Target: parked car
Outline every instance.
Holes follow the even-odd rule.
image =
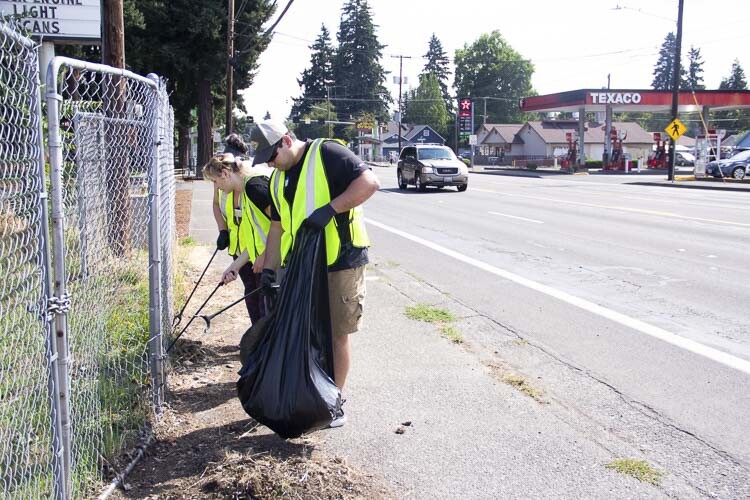
[[[692,153],[680,151],[675,151],[675,164],[679,166],[694,166],[696,158]]]
[[[738,152],[729,158],[710,162],[706,167],[706,175],[711,175],[715,177],[731,177],[735,179],[744,179],[746,175],[750,175],[750,150],[746,150]]]
[[[414,185],[418,191],[423,191],[429,186],[435,186],[439,188],[447,186],[455,186],[459,192],[467,191],[468,183],[468,169],[465,163],[456,157],[452,150],[446,146],[434,144],[421,144],[423,145],[408,146],[403,148],[399,157],[397,169],[397,181],[400,189],[406,189],[408,185]]]

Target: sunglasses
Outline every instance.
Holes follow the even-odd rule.
[[[268,163],[273,162],[276,158],[278,154],[278,151],[281,146],[283,146],[283,139],[280,139],[274,146],[273,152],[267,161]]]

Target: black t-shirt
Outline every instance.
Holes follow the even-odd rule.
[[[272,201],[270,197],[269,184],[269,178],[264,176],[256,176],[249,178],[245,185],[245,192],[250,201],[265,213],[265,208],[272,204]]]
[[[326,141],[321,146],[321,153],[324,167],[329,186],[331,200],[343,193],[349,185],[365,171],[371,169],[360,158],[343,145],[335,141]],[[341,248],[338,259],[327,269],[331,272],[358,267],[369,263],[367,248],[357,248],[352,245],[348,225],[349,221],[348,211],[335,216],[341,242]],[[300,162],[286,172],[284,191],[284,198],[292,205],[304,159],[313,141],[307,141],[304,153]],[[271,202],[271,220],[280,221],[280,216],[274,204]]]

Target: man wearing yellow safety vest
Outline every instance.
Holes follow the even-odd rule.
[[[262,169],[246,167],[242,161],[231,153],[224,153],[211,159],[203,170],[204,177],[214,183],[215,187],[213,207],[214,215],[220,230],[217,246],[219,250],[227,249],[233,260],[221,278],[225,284],[234,280],[239,276],[243,282],[245,295],[260,286],[260,275],[264,262],[266,240],[270,226],[270,201],[268,187],[269,178]],[[263,299],[256,294],[244,298],[251,321],[256,322],[266,314],[267,310]]]
[[[265,263],[260,282],[269,293],[273,293],[271,286],[276,280],[276,271],[287,262],[296,232],[303,222],[324,231],[328,265],[329,302],[333,336],[334,380],[342,392],[350,365],[350,344],[348,335],[360,330],[365,294],[364,270],[368,260],[369,240],[365,229],[361,205],[379,189],[380,185],[376,176],[364,162],[338,141],[327,139],[301,141],[281,123],[271,120],[258,123],[251,132],[250,141],[255,150],[254,165],[266,163],[275,170],[270,179],[271,213],[271,224],[267,240]],[[331,423],[331,427],[340,427],[347,419],[342,411]]]

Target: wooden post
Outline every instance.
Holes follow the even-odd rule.
[[[124,255],[130,250],[130,223],[131,211],[129,194],[130,178],[130,166],[127,143],[131,140],[128,126],[115,124],[112,120],[107,120],[105,127],[107,155],[108,222],[109,228],[108,243],[116,255]],[[102,21],[102,63],[117,68],[125,68],[123,0],[103,0]],[[102,80],[101,89],[105,115],[109,118],[121,118],[125,115],[126,82],[120,76],[108,76]]]

